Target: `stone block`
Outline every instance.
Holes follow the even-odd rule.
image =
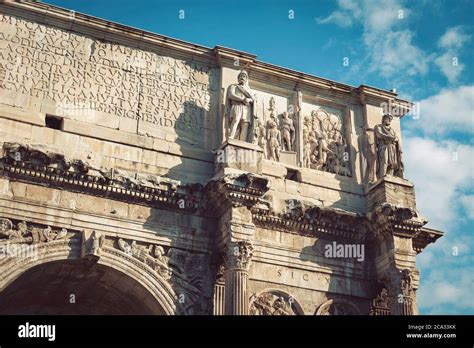
[[[11,197],[13,196],[13,192],[10,186],[9,180],[7,179],[0,178],[0,195],[2,196]]]
[[[130,133],[137,134],[138,122],[136,119],[133,119],[125,117],[121,117],[119,120],[119,125],[118,129],[121,131]]]
[[[148,220],[152,215],[152,208],[145,206],[134,204],[129,204],[128,207],[128,217],[131,219],[144,220]]]
[[[79,147],[79,136],[74,134],[59,131],[55,131],[53,134],[53,145],[64,150],[66,156],[69,158],[73,157],[76,152],[78,151]]]
[[[26,196],[26,192],[27,184],[21,182],[11,181],[10,184],[11,190],[13,194],[14,197],[23,198]]]
[[[32,126],[31,139],[32,141],[36,143],[47,144],[53,144],[54,142],[54,138],[55,130],[50,128],[34,126]]]
[[[216,172],[223,173],[223,169],[227,167],[253,173],[262,174],[263,151],[259,146],[238,140],[230,139],[222,145],[215,153]]]
[[[166,140],[166,132],[161,129],[160,129],[155,125],[151,123],[139,120],[136,132],[140,135],[144,135],[145,136],[159,139]]]
[[[156,166],[157,162],[157,153],[154,151],[152,151],[144,149],[142,153],[142,163],[154,166]]]
[[[10,134],[15,135],[15,137],[24,138],[30,139],[31,137],[32,130],[32,126],[29,124],[19,122],[0,118],[0,128],[2,132]]]
[[[297,163],[297,153],[292,151],[281,151],[280,154],[280,162],[283,164],[295,166]]]
[[[262,174],[275,177],[278,178],[285,178],[287,174],[287,168],[284,166],[278,163],[266,160],[262,160]]]
[[[414,185],[407,180],[401,178],[389,176],[386,176],[374,183],[369,189],[367,198],[368,200],[368,209],[371,211],[382,204],[388,203],[402,207],[416,209]]]
[[[30,111],[26,111],[21,109],[8,106],[4,105],[0,105],[0,117],[16,121],[30,124],[40,126],[45,126],[45,114],[40,112]]]
[[[60,195],[61,191],[53,189],[47,187],[32,185],[31,184],[27,186],[25,198],[32,201],[49,204],[58,205],[60,201]]]

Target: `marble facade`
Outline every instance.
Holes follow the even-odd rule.
[[[415,256],[443,233],[423,226],[428,222],[416,208],[414,185],[404,178],[402,164],[392,170],[393,149],[403,148],[400,121],[411,105],[393,93],[364,85],[354,87],[260,62],[251,54],[219,46],[209,49],[41,3],[0,2],[0,270],[0,313],[97,314],[361,315],[417,314],[416,291],[420,285]],[[229,89],[236,88],[242,71],[247,71],[249,95],[244,90],[229,99]],[[230,129],[237,116],[248,122],[235,125],[246,130],[245,138]],[[386,104],[391,106],[390,124],[382,123]],[[382,140],[381,127],[392,137]],[[347,254],[350,250],[363,251],[363,255]]]

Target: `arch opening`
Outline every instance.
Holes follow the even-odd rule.
[[[137,281],[128,275],[114,268],[84,260],[59,260],[45,263],[29,268],[7,286],[0,294],[0,315],[33,315],[37,314],[50,315],[163,315],[167,312],[149,291]]]

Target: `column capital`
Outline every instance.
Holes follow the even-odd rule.
[[[385,304],[388,304],[391,315],[412,315],[417,313],[416,304],[416,290],[419,278],[419,272],[415,269],[401,269],[393,268],[388,270],[381,275],[379,279],[379,283],[382,289],[381,293],[385,292]]]
[[[225,267],[226,271],[240,269],[245,271],[249,270],[251,260],[253,256],[253,252],[254,248],[251,242],[246,240],[242,241],[230,242],[226,244],[224,251],[224,255]]]

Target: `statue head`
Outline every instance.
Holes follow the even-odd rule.
[[[388,114],[384,114],[382,118],[382,124],[385,126],[389,126],[393,118],[393,116],[391,114],[387,113]]]
[[[21,221],[23,222],[18,223],[17,228],[20,232],[27,232],[28,228],[26,221]]]
[[[154,249],[154,256],[156,257],[160,257],[164,255],[164,248],[161,246],[156,245]]]
[[[242,69],[238,75],[238,83],[242,85],[247,83],[248,81],[249,75],[247,71]]]

